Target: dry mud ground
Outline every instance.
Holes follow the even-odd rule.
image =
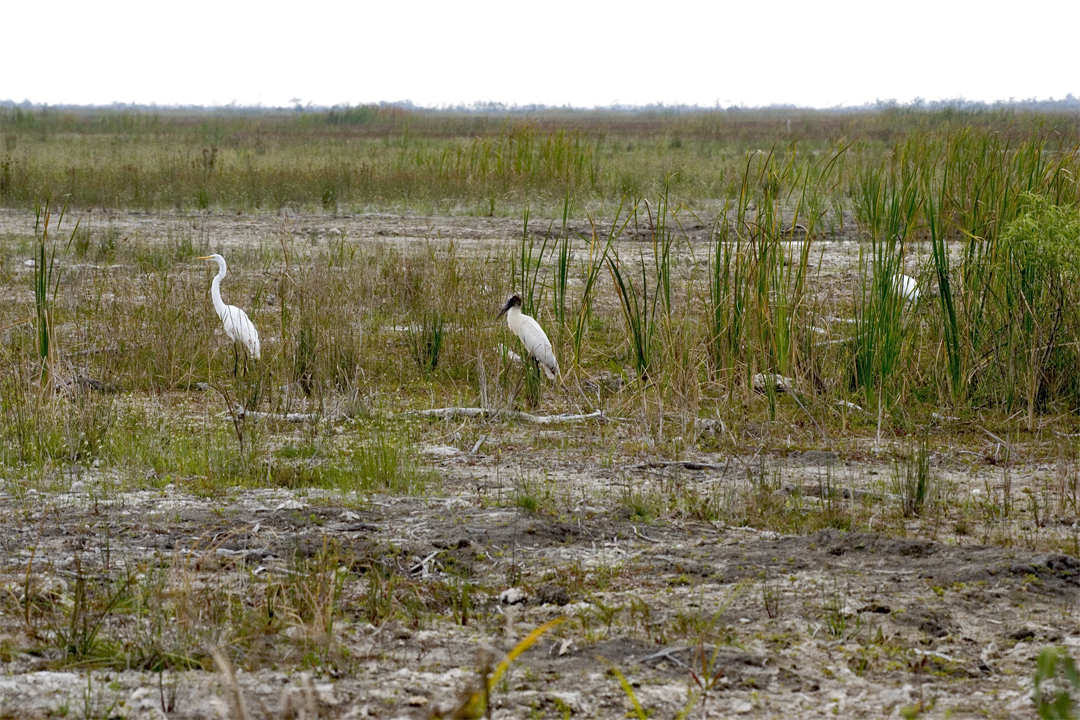
[[[428,455],[444,484],[431,498],[378,497],[365,500],[315,492],[237,491],[224,498],[202,498],[177,487],[136,492],[103,491],[110,479],[89,474],[54,496],[0,494],[0,717],[424,717],[449,712],[475,683],[488,658],[496,662],[535,627],[558,617],[568,618],[517,659],[491,696],[494,718],[621,718],[634,709],[613,668],[622,673],[650,718],[673,718],[692,703],[691,717],[886,717],[1036,717],[1030,694],[1036,656],[1045,645],[1059,644],[1080,655],[1080,561],[1066,554],[1024,550],[1024,527],[1017,527],[1008,548],[979,544],[976,535],[936,531],[937,540],[824,530],[804,537],[684,520],[641,521],[621,501],[632,488],[686,486],[700,493],[746,490],[762,460],[697,453],[700,465],[650,467],[628,457],[623,465],[549,448],[529,453],[531,428],[498,429],[476,456],[467,444]],[[214,591],[242,596],[266,577],[294,574],[298,557],[314,558],[329,546],[349,579],[342,586],[339,616],[323,662],[279,654],[230,680],[220,671],[92,672],[75,667],[54,670],[48,652],[24,652],[34,644],[22,601],[26,589],[68,602],[77,576],[100,577],[124,567],[160,568],[168,583],[198,600]],[[415,241],[447,239],[495,247],[519,235],[519,222],[478,218],[301,217],[288,220],[294,232]],[[890,502],[878,479],[889,465],[866,452],[853,459],[813,452],[764,460],[778,479],[775,493],[794,493],[828,482],[848,490],[822,502]],[[461,587],[456,578],[471,577],[470,612],[447,600],[444,613],[399,611],[372,624],[372,569],[400,578],[398,603]],[[1002,472],[957,453],[934,457],[935,467],[959,498],[993,490]],[[283,226],[280,218],[218,217],[201,220],[218,247],[269,240]],[[184,220],[131,214],[114,220],[150,232]],[[1014,493],[1053,469],[1033,463],[1013,466]],[[550,498],[530,513],[512,500],[523,490]],[[0,214],[0,232],[25,231],[26,215]],[[839,259],[827,272],[838,283],[845,266]],[[1062,534],[1076,533],[1075,518],[1062,518]],[[634,427],[616,426],[613,436],[634,434]],[[713,682],[703,698],[697,680]]]

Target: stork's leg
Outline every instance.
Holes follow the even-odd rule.
[[[234,378],[238,376],[239,364],[239,354],[237,346],[235,342],[233,343],[234,355],[234,373],[233,371]]]
[[[523,373],[519,382],[512,394],[509,400],[508,404],[508,408],[513,408],[515,402],[526,379],[526,375],[524,374],[528,372],[527,366],[525,369],[525,373]]]
[[[536,399],[536,405],[539,406],[542,400],[542,396],[544,379],[544,374],[541,368],[540,362],[534,356],[533,361],[533,369],[536,391],[535,401]]]

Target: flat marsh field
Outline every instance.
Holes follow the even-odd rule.
[[[555,118],[520,123],[354,108],[310,119],[4,112],[0,201],[0,718],[507,718],[1040,717],[1062,717],[1080,693],[1072,659],[1080,656],[1080,165],[1077,118],[893,112],[840,121],[831,115]],[[548,333],[563,372],[554,383],[537,372],[497,311],[515,291]],[[229,260],[221,294],[250,315],[262,338],[258,360],[226,338],[209,296],[214,252]],[[900,291],[901,273],[919,283],[915,295]]]

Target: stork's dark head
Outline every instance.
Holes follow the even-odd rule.
[[[522,299],[518,294],[514,294],[506,302],[496,317],[496,320],[500,318],[512,308],[522,306]]]

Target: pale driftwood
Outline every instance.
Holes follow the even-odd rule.
[[[0,327],[0,331],[6,330],[20,325],[29,323],[35,320],[35,317],[32,316],[27,318],[13,322],[4,326]]]
[[[333,421],[344,416],[342,412],[336,412],[325,415],[317,413],[272,413],[257,411],[247,410],[243,408],[236,408],[236,416],[239,418],[249,418],[257,421],[268,420],[274,420],[297,424],[309,422],[317,422],[323,420]]]
[[[710,432],[727,432],[728,429],[722,420],[717,418],[698,418],[694,420],[694,427],[699,433]]]
[[[648,462],[625,466],[625,469],[639,470],[650,469],[661,469],[671,467],[681,467],[688,470],[706,470],[724,473],[728,470],[728,465],[723,465],[693,461],[650,461]]]
[[[108,385],[100,381],[81,374],[76,373],[72,376],[56,380],[56,388],[57,392],[71,392],[76,386],[80,386],[86,389],[104,393],[115,393],[119,391],[113,385]]]
[[[899,501],[899,497],[891,493],[872,491],[842,486],[831,486],[820,484],[807,484],[800,486],[787,484],[782,487],[782,491],[791,494],[799,493],[806,496],[826,498],[834,495],[846,500],[862,500]]]
[[[761,393],[766,393],[771,385],[775,390],[775,392],[788,393],[802,392],[801,388],[796,380],[782,375],[769,373],[759,373],[754,375],[752,381],[754,390]]]
[[[566,422],[578,422],[586,420],[604,418],[603,412],[598,410],[585,414],[565,414],[541,416],[513,410],[502,410],[473,407],[448,407],[416,411],[409,414],[427,417],[440,417],[444,418],[461,417],[475,417],[508,418],[516,419],[536,424],[550,424]]]

